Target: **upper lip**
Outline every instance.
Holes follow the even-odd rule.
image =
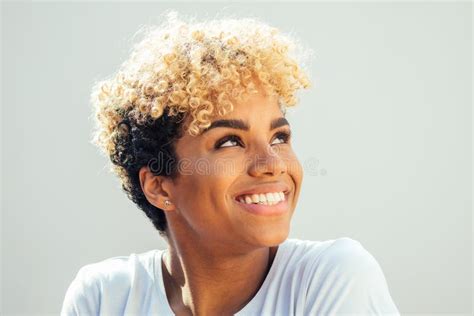
[[[251,188],[241,192],[238,193],[233,197],[236,198],[243,195],[257,194],[273,192],[283,192],[284,194],[288,193],[290,189],[288,185],[282,182],[276,182],[274,183],[269,183],[257,185]]]

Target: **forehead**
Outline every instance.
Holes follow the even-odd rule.
[[[233,100],[234,107],[232,112],[226,113],[226,115],[222,116],[224,118],[233,117],[237,115],[248,114],[252,113],[265,114],[276,114],[280,112],[280,107],[279,100],[278,96],[272,95],[267,95],[261,92],[248,95],[241,101]]]
[[[272,95],[264,93],[262,89],[258,89],[258,93],[254,93],[244,96],[243,100],[232,99],[233,109],[224,115],[218,114],[218,109],[214,108],[214,112],[208,117],[211,124],[217,121],[226,120],[239,119],[244,121],[249,125],[253,125],[262,123],[266,120],[270,121],[278,117],[285,117],[285,110],[280,101],[280,97],[277,95]],[[183,124],[183,129],[189,126],[189,125],[193,119],[192,115],[188,115],[185,120],[185,124]],[[204,133],[201,131],[200,135]]]
[[[199,135],[195,136],[191,136],[186,131],[178,142],[188,144],[201,141],[209,136],[211,130],[217,127],[227,127],[236,128],[242,130],[252,130],[258,128],[268,129],[270,130],[283,125],[289,125],[285,118],[285,114],[280,102],[279,96],[262,93],[260,89],[259,93],[249,95],[241,101],[232,100],[233,104],[233,110],[224,115],[220,115],[216,113],[212,115],[210,119],[211,125],[207,128],[201,131]],[[187,117],[188,123],[193,118]]]
[[[280,109],[280,105],[278,97],[264,95],[260,93],[249,96],[240,102],[236,101],[233,102],[233,110],[223,115],[215,115],[210,119],[211,125],[202,131],[201,135],[213,129],[220,127],[224,127],[238,129],[246,131],[253,129],[267,126],[271,129],[275,128],[276,120],[277,119],[285,116]]]
[[[210,119],[211,124],[216,121],[237,119],[245,121],[249,125],[253,125],[262,123],[267,120],[269,121],[277,117],[284,116],[279,100],[279,96],[266,95],[261,92],[246,96],[242,101],[232,100],[233,105],[233,109],[224,115],[219,115],[216,111]]]

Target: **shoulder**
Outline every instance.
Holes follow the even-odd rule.
[[[381,268],[378,262],[372,254],[357,240],[347,237],[340,237],[340,238],[328,240],[320,242],[302,241],[309,246],[301,257],[302,264],[306,266],[311,272],[313,276],[319,282],[320,276],[330,274],[335,275],[339,278],[353,279],[357,278],[361,281],[366,281],[370,278],[376,276],[380,276]]]
[[[348,269],[353,269],[362,268],[366,265],[374,264],[374,259],[370,253],[362,246],[360,242],[348,237],[340,237],[340,238],[321,241],[315,241],[291,238],[285,241],[285,249],[288,260],[299,266],[303,266],[307,268],[324,265],[327,268],[346,265]]]
[[[150,251],[138,254],[133,253],[128,256],[118,256],[105,259],[95,263],[87,264],[81,267],[67,289],[63,303],[61,315],[96,314],[100,306],[109,297],[119,297],[128,293],[133,282],[138,282],[144,278],[154,279],[153,261],[154,255],[158,250],[150,250]]]
[[[323,253],[320,259],[322,262],[332,268],[337,268],[346,272],[347,273],[359,273],[368,269],[374,268],[378,263],[370,252],[357,240],[347,237],[342,237],[331,241],[331,243]]]
[[[128,283],[131,277],[135,277],[139,273],[153,278],[153,265],[155,254],[160,250],[151,250],[143,253],[133,253],[127,256],[118,256],[109,258],[93,263],[85,265],[78,271],[75,281],[79,281],[84,284],[100,284],[104,287],[110,284],[114,285]]]
[[[374,257],[362,245],[359,241],[348,237],[340,237],[340,238],[321,241],[317,241],[297,239],[288,239],[285,244],[288,259],[294,261],[299,266],[330,269],[336,268],[354,272],[366,269],[378,264]]]
[[[333,312],[344,313],[353,313],[360,312],[366,313],[398,315],[398,311],[390,295],[385,276],[380,265],[373,255],[357,240],[347,237],[342,237],[337,239],[325,241],[325,249],[315,250],[317,246],[308,252],[305,258],[305,264],[307,265],[308,275],[306,305],[305,309],[308,314]]]

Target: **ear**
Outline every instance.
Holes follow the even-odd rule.
[[[150,203],[155,206],[165,211],[170,211],[175,209],[175,206],[173,202],[172,197],[170,183],[172,180],[164,176],[157,176],[152,173],[148,166],[143,166],[139,171],[139,177],[142,190],[145,196]],[[166,199],[173,203],[166,205],[165,203]]]

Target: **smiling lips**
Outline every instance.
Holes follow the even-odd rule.
[[[260,185],[249,190],[240,193],[235,196],[235,200],[241,203],[248,204],[273,205],[286,200],[286,196],[289,191],[289,187],[283,182],[279,182],[277,183],[271,183]]]
[[[289,205],[287,201],[287,197],[289,194],[285,195],[282,191],[278,192],[271,192],[264,194],[256,194],[240,196],[234,200],[242,209],[248,212],[258,216],[281,216],[289,211]],[[280,200],[281,195],[283,195],[283,199]],[[273,198],[276,200],[269,201]],[[257,203],[253,202],[257,200]]]
[[[273,205],[285,200],[285,195],[284,193],[280,191],[281,192],[270,192],[265,194],[261,193],[260,194],[242,195],[236,199],[240,202],[248,204],[258,204]]]

